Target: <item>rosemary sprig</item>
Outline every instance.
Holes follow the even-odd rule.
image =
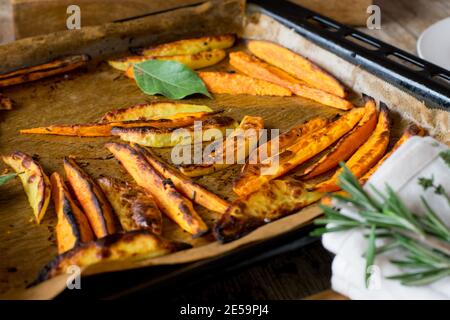
[[[430,177],[432,178],[427,178],[423,177],[419,178],[419,183],[423,188],[425,191],[430,188],[434,189],[435,194],[443,196],[447,201],[450,207],[450,197],[442,185],[435,185],[434,180],[434,176]],[[449,168],[450,168],[450,150],[446,150],[448,151],[444,151],[440,152],[439,156],[442,158]]]
[[[322,227],[313,231],[312,235],[319,236],[325,233],[347,230],[355,228],[362,228],[369,231],[368,240],[368,247],[365,254],[366,264],[365,282],[367,287],[370,281],[370,269],[374,262],[376,255],[400,248],[405,252],[405,259],[390,261],[401,268],[405,268],[415,271],[402,273],[388,278],[398,280],[405,285],[424,285],[450,275],[450,230],[440,219],[423,197],[421,198],[426,214],[425,216],[420,216],[410,211],[394,191],[387,185],[385,195],[372,186],[372,189],[381,201],[371,196],[363,189],[358,180],[342,162],[343,172],[339,178],[339,184],[343,190],[347,192],[349,196],[337,195],[330,195],[335,199],[353,204],[358,212],[358,217],[353,218],[342,214],[339,210],[328,206],[320,206],[324,212],[325,217],[314,220],[316,225],[322,225],[331,224],[331,227]],[[386,238],[390,241],[380,247],[376,248],[376,238]],[[420,182],[421,186],[435,187],[431,178]],[[448,199],[448,195],[442,187],[438,194],[444,196]]]
[[[423,177],[419,178],[419,183],[425,191],[430,188],[434,189],[435,194],[443,196],[447,201],[450,206],[450,197],[447,193],[443,186],[439,184],[440,185],[435,185],[434,180],[434,176],[431,176],[431,178],[427,178]]]
[[[442,158],[449,168],[450,168],[450,150],[446,150],[446,151],[439,152],[441,153],[439,154],[441,158]]]

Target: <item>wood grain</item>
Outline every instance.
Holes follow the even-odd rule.
[[[11,3],[13,14],[13,23],[16,39],[54,32],[62,30],[66,30],[66,20],[68,16],[66,12],[68,6],[75,3],[72,0],[9,0]],[[134,0],[130,1],[114,0],[78,0],[76,3],[81,8],[81,22],[83,26],[99,25],[104,23],[141,15],[157,12],[202,2],[202,0]],[[346,24],[355,25],[361,25],[365,24],[367,18],[366,7],[371,4],[372,0],[290,0],[317,12]]]
[[[373,0],[288,0],[328,17],[345,24],[357,26],[360,25],[365,25],[368,15],[366,11],[368,6],[372,4]]]
[[[361,31],[381,40],[398,47],[411,53],[416,55],[416,43],[418,38],[423,31],[431,25],[442,19],[446,18],[450,16],[450,2],[447,0],[398,0],[394,1],[388,0],[375,0],[373,3],[381,7],[381,29],[377,29],[371,30],[365,27],[357,28]]]
[[[12,5],[15,35],[16,39],[54,32],[63,30],[67,30],[66,21],[68,16],[67,11],[68,6],[74,4],[79,5],[81,12],[81,27],[103,24],[104,23],[152,13],[190,5],[202,2],[202,0],[133,0],[129,1],[115,0],[79,0],[75,1],[69,0],[10,0]]]
[[[331,267],[332,256],[317,242],[293,252],[283,254],[249,267],[244,270],[236,271],[229,274],[217,276],[214,281],[203,283],[185,288],[178,293],[176,297],[167,298],[179,303],[193,301],[202,301],[206,302],[217,301],[284,300],[302,299],[310,295],[325,290],[330,286]]]

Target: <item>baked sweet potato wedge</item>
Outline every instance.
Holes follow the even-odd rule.
[[[9,155],[2,157],[3,161],[15,171],[19,176],[31,207],[36,218],[37,223],[39,224],[44,216],[50,200],[51,192],[51,184],[41,165],[32,157],[20,151],[16,151]]]
[[[170,179],[166,179],[158,173],[152,167],[147,161],[144,155],[134,148],[127,144],[115,143],[107,143],[106,147],[122,165],[128,173],[132,176],[136,183],[152,195],[158,207],[164,213],[176,223],[184,230],[196,237],[200,236],[207,232],[208,228],[202,219],[194,209],[191,201],[179,193]]]
[[[53,61],[48,63],[36,66],[23,68],[15,71],[4,74],[0,74],[0,87],[5,87],[19,84],[29,82],[56,75],[65,73],[76,69],[86,65],[88,60],[88,56],[84,55],[75,55],[59,59]]]
[[[142,120],[112,122],[106,123],[92,123],[68,125],[53,125],[46,127],[42,127],[19,130],[20,134],[33,134],[56,135],[68,136],[89,137],[107,137],[112,135],[112,128],[136,128],[143,127],[164,128],[178,128],[193,125],[195,121],[201,121],[207,119],[212,115],[217,114],[214,112],[209,113],[185,114],[185,116],[172,119]]]
[[[369,98],[364,105],[366,110],[364,115],[356,126],[352,130],[339,140],[335,146],[325,155],[319,160],[305,170],[302,177],[305,180],[310,179],[326,172],[338,166],[340,162],[348,160],[357,149],[364,143],[365,143],[375,129],[377,122],[377,111],[375,101]]]
[[[13,107],[13,100],[6,96],[1,93],[0,94],[0,110],[11,110]]]
[[[176,102],[152,102],[154,103],[141,104],[108,112],[104,115],[100,121],[106,123],[111,122],[126,121],[147,120],[170,119],[188,116],[194,116],[203,117],[207,113],[213,112],[213,110],[207,106],[203,105],[188,104]]]
[[[235,73],[219,72],[198,72],[198,74],[206,86],[209,92],[220,94],[231,94],[236,95],[241,94],[265,96],[291,96],[292,94],[290,90],[270,82]]]
[[[110,204],[100,188],[90,176],[83,170],[79,166],[73,158],[64,158],[64,169],[72,190],[84,212],[85,212],[93,231],[97,238],[101,238],[109,234],[113,234],[121,230],[119,226]]]
[[[63,254],[58,256],[40,271],[37,282],[45,281],[59,274],[66,273],[71,266],[77,266],[81,268],[104,262],[133,260],[138,259],[147,259],[161,256],[181,250],[187,249],[191,247],[189,244],[167,240],[156,235],[147,230],[137,230],[129,232],[113,234],[97,240],[82,244]]]
[[[400,138],[395,144],[390,151],[385,154],[377,163],[376,165],[371,168],[368,172],[364,174],[364,176],[359,179],[360,184],[364,185],[369,179],[378,169],[392,154],[396,150],[405,142],[414,135],[423,136],[426,134],[426,131],[422,128],[414,124],[410,124]],[[332,205],[332,198],[329,196],[324,196],[321,201],[321,203],[328,206]],[[340,190],[332,193],[333,195],[348,196],[347,192],[343,190]]]
[[[388,152],[366,173],[361,177],[359,181],[363,186],[367,181],[378,169],[385,161],[385,160],[391,156],[393,152],[397,150],[401,145],[413,136],[423,136],[427,133],[424,129],[414,124],[410,124],[404,132],[398,141],[394,145],[389,152]]]
[[[320,129],[329,124],[330,120],[326,118],[322,117],[317,117],[295,126],[286,132],[283,133],[276,137],[278,140],[278,151],[282,152],[295,143],[299,139],[305,135]],[[269,139],[269,141],[261,145],[253,151],[248,158],[248,162],[241,171],[245,171],[247,167],[262,161],[272,156],[272,145],[273,141]]]
[[[144,48],[138,51],[141,55],[150,56],[166,56],[183,55],[194,54],[205,51],[216,49],[225,49],[233,46],[235,39],[235,35],[227,34],[229,35],[207,36],[191,39],[186,39],[172,42],[151,47]]]
[[[162,215],[153,198],[150,194],[146,193],[143,189],[135,185],[134,186],[127,182],[108,177],[102,177],[96,180],[96,181],[109,201],[120,222],[122,228],[125,232],[143,229],[149,230],[158,235],[162,234]]]
[[[190,55],[169,56],[161,57],[147,57],[137,56],[125,58],[118,60],[110,61],[109,64],[115,68],[120,70],[124,70],[127,77],[131,79],[135,79],[134,68],[134,64],[150,60],[163,60],[176,61],[183,64],[189,68],[195,70],[205,68],[216,64],[222,60],[226,57],[226,52],[223,50],[214,49],[216,50],[201,52],[196,54]]]
[[[384,105],[381,105],[377,124],[376,128],[368,139],[351,157],[346,163],[347,166],[357,178],[361,177],[383,157],[389,142],[390,130],[390,124],[388,110]],[[339,169],[330,179],[316,185],[314,189],[321,192],[331,192],[340,190],[338,183],[338,178],[343,169]]]
[[[132,146],[141,153],[152,167],[162,176],[166,179],[170,179],[173,183],[176,189],[186,197],[192,201],[214,212],[224,213],[229,204],[229,203],[219,197],[193,181],[173,167],[159,159],[148,150],[137,145]]]
[[[57,245],[59,254],[66,252],[79,244],[91,241],[95,239],[88,220],[84,213],[75,202],[60,175],[56,171],[51,175],[52,195],[55,211],[57,215],[56,234]]]
[[[331,145],[352,129],[359,121],[363,116],[365,108],[354,108],[335,121],[329,124],[321,129],[306,135],[277,155],[279,161],[270,161],[270,158],[263,163],[259,163],[248,168],[248,170],[241,172],[234,184],[233,190],[240,196],[251,193],[259,189],[261,185],[286,173],[313,157]]]
[[[257,146],[261,131],[264,127],[264,121],[261,117],[245,116],[238,127],[233,132],[227,136],[225,140],[215,142],[209,151],[211,151],[203,160],[203,164],[192,164],[179,166],[180,171],[187,176],[194,177],[205,175],[224,169],[234,164],[243,164],[248,156]]]
[[[290,214],[319,200],[323,194],[319,192],[309,192],[305,190],[303,183],[295,180],[280,180],[276,179],[271,181],[264,185],[257,191],[242,197],[234,201],[227,210],[214,227],[214,234],[217,240],[223,243],[237,239],[245,235],[264,224]]]
[[[267,81],[278,85],[287,88],[295,94],[302,97],[310,99],[331,107],[344,110],[348,110],[354,107],[352,103],[342,98],[324,91],[309,86],[301,80],[295,78],[286,72],[244,52],[240,51],[230,53],[230,64],[239,71],[251,77]]]
[[[248,49],[257,57],[287,72],[296,78],[304,81],[310,86],[332,94],[345,99],[346,95],[344,86],[335,78],[327,72],[309,60],[290,50],[272,42],[253,40],[248,43]]]
[[[119,136],[122,140],[139,144],[140,145],[151,147],[172,147],[176,145],[189,144],[194,143],[196,130],[197,127],[194,125],[181,128],[171,127],[160,128],[150,127],[139,127],[133,128],[115,127],[111,130],[111,134]],[[202,132],[198,131],[202,135],[197,139],[204,141],[210,141],[211,139],[209,128],[219,130],[225,136],[227,129],[233,129],[237,127],[238,123],[233,118],[222,116],[214,116],[200,122],[202,123]]]

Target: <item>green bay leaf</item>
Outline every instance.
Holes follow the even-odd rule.
[[[134,72],[135,80],[139,88],[145,93],[150,95],[159,94],[163,95],[168,98],[177,100],[193,94],[198,93],[211,97],[203,82],[195,72],[183,64],[176,61],[153,60],[149,60],[144,62],[134,65]]]

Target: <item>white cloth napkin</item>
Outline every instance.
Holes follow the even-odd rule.
[[[394,257],[398,259],[403,253],[399,250],[377,256],[370,287],[366,288],[364,280],[365,268],[365,259],[363,255],[367,248],[367,240],[364,236],[362,230],[356,229],[351,231],[330,233],[323,235],[322,242],[326,249],[336,254],[332,266],[332,289],[352,299],[450,299],[450,278],[445,278],[426,286],[420,286],[414,287],[401,285],[399,281],[386,279],[386,276],[402,273],[400,269],[388,261]],[[417,183],[420,177],[433,178],[436,185],[441,184],[448,193],[450,189],[450,171],[447,165],[439,155],[439,152],[450,149],[445,145],[430,137],[413,137],[407,141],[386,160],[367,182],[365,189],[370,194],[375,196],[369,184],[384,192],[386,183],[399,195],[409,209],[419,214],[424,214],[424,209],[419,196],[423,196],[447,226],[450,226],[450,209],[446,200],[441,196],[436,195],[431,188],[426,191]],[[354,211],[351,205],[336,203],[341,209],[341,213],[352,215]],[[381,244],[383,240],[377,242]]]

